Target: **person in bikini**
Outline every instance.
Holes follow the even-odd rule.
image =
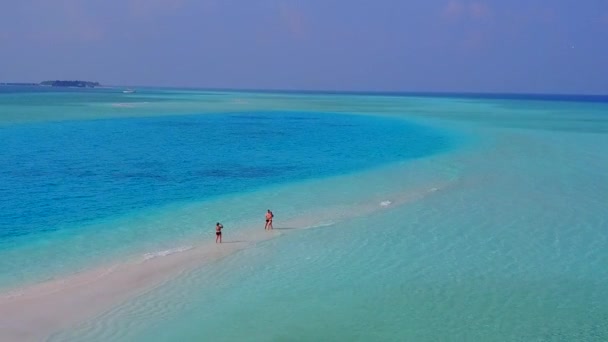
[[[221,230],[223,229],[223,225],[221,223],[217,222],[216,225],[216,243],[222,243],[222,234]]]
[[[271,212],[268,208],[265,218],[266,218],[265,230],[269,230],[273,229],[273,225],[272,223],[274,215],[273,216],[272,210]]]

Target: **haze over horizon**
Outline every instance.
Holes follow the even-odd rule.
[[[110,0],[103,2],[84,0],[26,0],[15,3],[3,2],[0,8],[0,82],[37,82],[54,79],[95,81],[109,85],[160,86],[202,88],[355,91],[608,94],[608,1],[588,0],[583,4],[570,0],[545,1],[451,0],[378,1],[314,0],[307,1],[273,0],[248,1],[242,0]]]

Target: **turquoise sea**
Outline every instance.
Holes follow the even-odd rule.
[[[324,340],[397,341],[608,341],[608,176],[608,98],[596,96],[275,93],[155,89],[142,89],[134,94],[122,94],[121,89],[59,90],[52,88],[0,87],[0,292],[14,293],[33,284],[64,279],[88,269],[134,261],[144,265],[198,250],[228,248],[209,245],[216,220],[225,224],[225,241],[244,245],[214,261],[191,265],[170,279],[49,334],[52,341],[303,341]],[[275,211],[275,231],[266,233],[262,227],[265,209]]]

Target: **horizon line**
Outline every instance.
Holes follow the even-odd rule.
[[[193,86],[179,86],[145,85],[107,84],[100,83],[100,85],[93,88],[75,87],[68,87],[72,89],[77,89],[81,88],[90,90],[96,88],[136,88],[169,89],[196,90],[205,91],[269,93],[297,93],[320,94],[342,94],[375,95],[393,96],[404,95],[419,95],[423,96],[436,95],[454,95],[485,96],[555,96],[578,97],[608,97],[608,92],[604,93],[580,93],[558,92],[526,92],[508,91],[504,92],[490,91],[466,91],[444,90],[349,90],[341,89],[337,90],[323,89],[299,89],[257,88],[235,88],[215,87]],[[0,82],[0,86],[42,86],[40,82]],[[99,82],[97,81],[85,81],[88,82]],[[53,87],[56,88],[65,88],[63,87]]]

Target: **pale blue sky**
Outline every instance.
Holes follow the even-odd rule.
[[[98,0],[9,0],[0,2],[0,81],[40,81],[46,79],[79,79],[99,81],[106,84],[176,86],[222,88],[338,90],[580,93],[608,93],[608,0],[400,0]]]

